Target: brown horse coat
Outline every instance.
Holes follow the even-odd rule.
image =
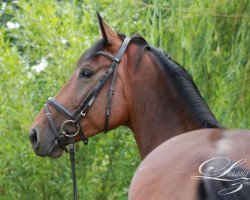
[[[250,130],[235,130],[213,129],[203,129],[194,131],[177,136],[163,143],[150,153],[142,162],[138,168],[132,180],[129,191],[129,200],[191,200],[198,199],[199,189],[200,191],[199,185],[202,179],[198,178],[196,179],[190,177],[197,176],[203,175],[198,171],[201,164],[212,158],[223,157],[219,162],[226,160],[223,158],[228,158],[231,162],[227,168],[242,159],[250,159]],[[218,195],[219,190],[230,188],[229,184],[224,187],[216,189],[211,193],[216,194],[216,199],[233,199],[229,196],[236,195],[236,199],[242,199],[237,196],[246,189],[249,190],[247,185],[237,192],[223,196]],[[238,166],[241,169],[250,169],[250,160],[245,160],[247,161]],[[221,163],[224,168],[226,164]],[[231,174],[235,168],[230,170]],[[200,199],[208,199],[204,197]],[[206,170],[209,170],[207,166]],[[213,185],[215,182],[211,182]]]

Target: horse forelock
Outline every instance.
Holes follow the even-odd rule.
[[[86,60],[94,56],[94,54],[104,48],[107,44],[105,40],[104,39],[100,39],[92,46],[84,53],[83,53],[77,63],[77,67],[81,66],[82,63]]]

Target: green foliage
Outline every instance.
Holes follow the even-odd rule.
[[[83,51],[90,46],[97,39],[99,34],[95,10],[101,11],[106,21],[117,31],[130,35],[136,32],[141,34],[152,45],[162,48],[180,63],[184,65],[194,78],[201,92],[219,121],[227,127],[249,128],[250,98],[250,18],[249,14],[250,6],[249,0],[177,0],[139,1],[125,0],[109,1],[85,0],[60,0],[18,0],[14,1],[1,1],[0,6],[0,131],[0,199],[72,199],[71,186],[70,167],[67,155],[57,160],[39,158],[34,154],[28,139],[28,131],[33,119],[42,107],[47,97],[55,94],[72,73],[76,62]],[[106,136],[100,135],[90,139],[89,146],[77,145],[77,173],[79,189],[79,196],[85,199],[126,199],[128,187],[134,171],[140,160],[133,136],[127,128],[123,127],[111,132]],[[40,72],[36,72],[33,66],[44,62],[48,64],[47,68]]]

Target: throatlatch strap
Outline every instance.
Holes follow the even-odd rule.
[[[112,98],[114,90],[114,87],[116,79],[116,77],[117,73],[116,68],[113,73],[114,73],[112,79],[111,85],[108,93],[108,98],[106,108],[105,124],[104,130],[106,134],[107,133],[109,129],[109,120],[111,109]]]
[[[113,60],[112,66],[114,64],[113,76],[112,79],[110,87],[108,94],[108,99],[106,107],[105,123],[104,128],[104,132],[107,133],[109,129],[109,119],[111,111],[111,107],[112,99],[114,91],[115,84],[117,73],[116,66],[120,63],[121,59],[127,48],[129,44],[130,40],[131,39],[126,37],[123,42],[116,55],[112,60]]]

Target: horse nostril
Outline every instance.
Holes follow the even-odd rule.
[[[37,131],[34,129],[33,128],[30,132],[30,141],[34,147],[35,146],[37,145]]]

